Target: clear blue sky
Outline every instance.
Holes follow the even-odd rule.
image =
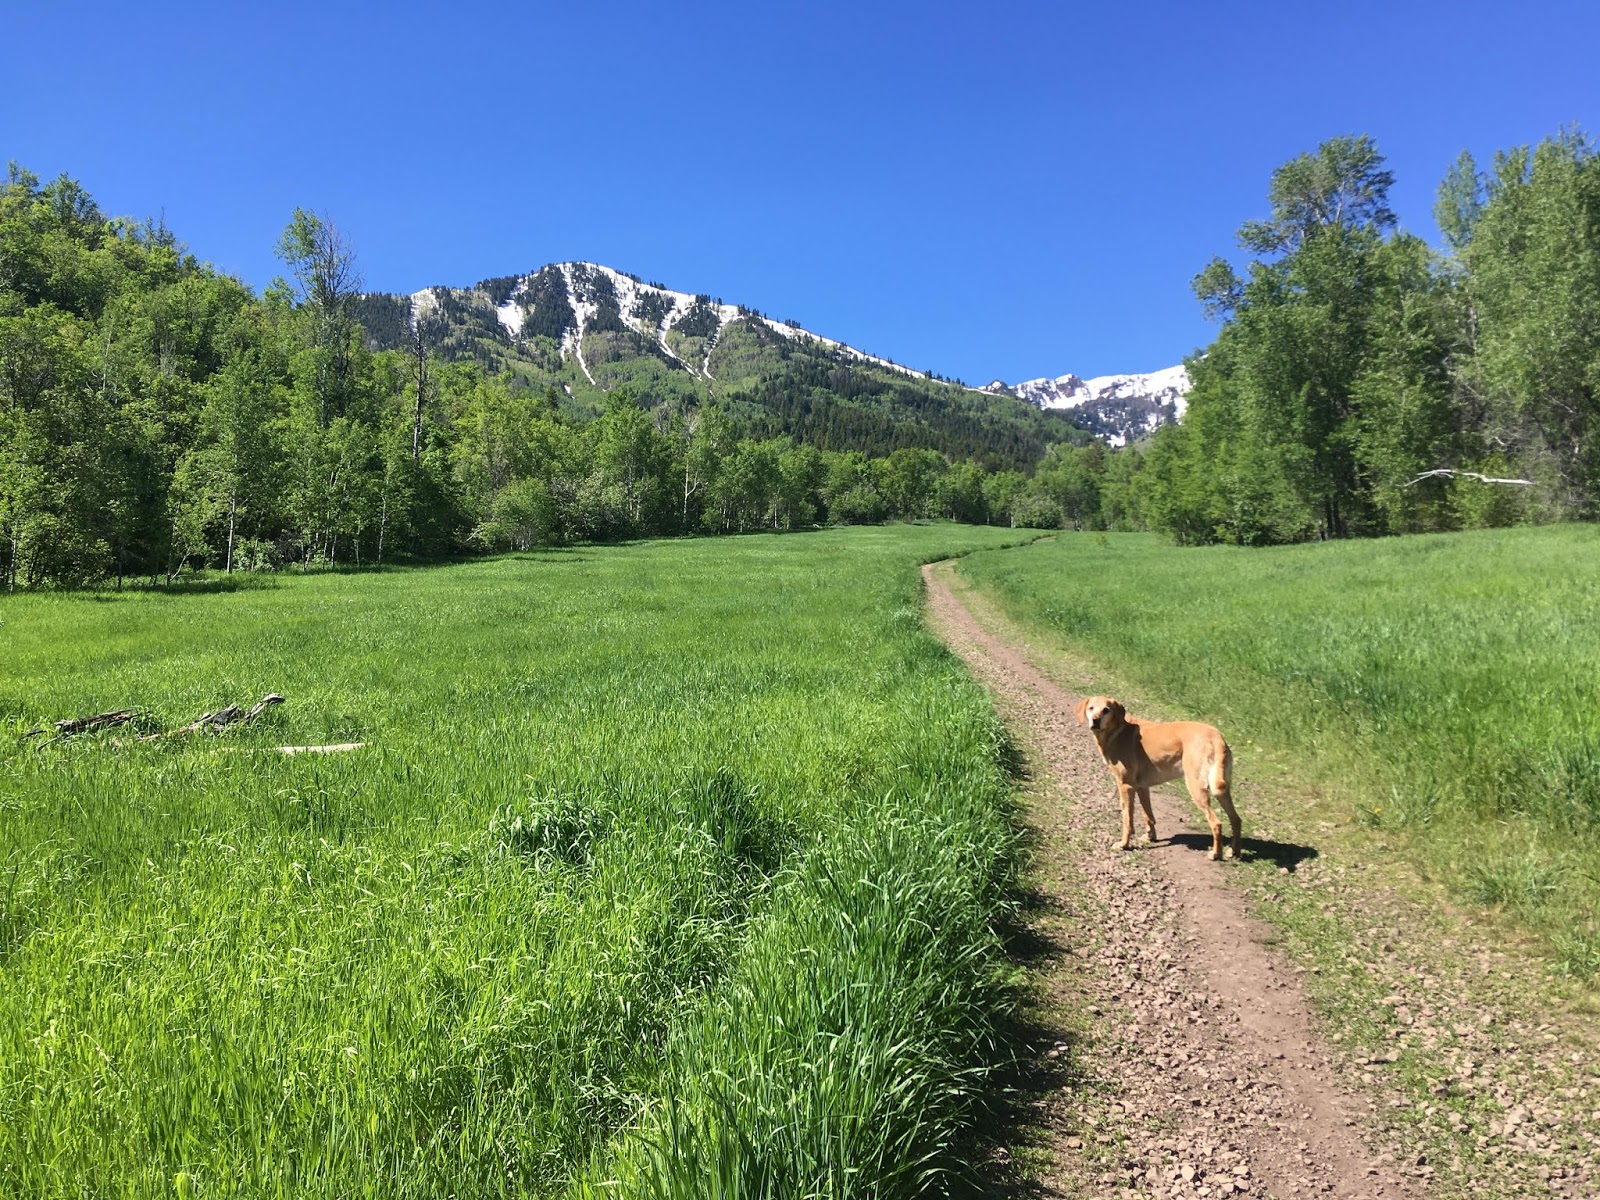
[[[1233,252],[1232,231],[1262,210],[1270,170],[1332,134],[1372,133],[1399,179],[1391,198],[1404,226],[1433,240],[1432,193],[1453,158],[1538,140],[1568,122],[1600,134],[1600,3],[1580,2],[1127,3],[742,3],[256,4],[0,3],[5,78],[0,151],[43,176],[71,173],[113,214],[159,215],[196,254],[260,287],[280,271],[271,248],[296,204],[330,216],[354,241],[369,289],[403,291],[525,271],[550,260],[589,258],[683,290],[712,292],[897,360],[973,381],[1160,369],[1210,339],[1187,282],[1212,255]]]

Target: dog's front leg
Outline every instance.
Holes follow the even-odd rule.
[[[1146,822],[1149,841],[1153,844],[1158,840],[1150,793],[1150,788],[1137,788],[1137,794]]]
[[[1122,819],[1122,836],[1120,848],[1124,850],[1131,850],[1132,840],[1132,833],[1133,811],[1135,796],[1135,788],[1120,783],[1118,787],[1121,805]]]

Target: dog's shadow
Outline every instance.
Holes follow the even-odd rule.
[[[1292,843],[1247,837],[1241,839],[1240,861],[1265,861],[1293,874],[1301,863],[1318,857],[1319,851],[1314,847]],[[1162,846],[1179,846],[1209,854],[1212,848],[1212,840],[1208,833],[1187,832],[1170,835],[1154,845],[1156,849]]]

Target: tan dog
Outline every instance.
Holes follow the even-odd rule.
[[[1143,809],[1151,842],[1157,839],[1149,788],[1183,776],[1193,801],[1205,817],[1212,834],[1212,860],[1223,858],[1221,825],[1209,802],[1216,798],[1228,816],[1231,828],[1231,858],[1239,855],[1241,822],[1230,797],[1232,753],[1220,732],[1210,725],[1188,721],[1164,723],[1130,720],[1122,703],[1106,695],[1082,699],[1073,709],[1080,724],[1089,724],[1103,758],[1116,780],[1121,802],[1123,831],[1121,849],[1132,847],[1133,802],[1136,794]]]

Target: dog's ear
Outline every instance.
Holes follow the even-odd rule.
[[[1115,724],[1121,724],[1125,722],[1126,714],[1126,710],[1124,706],[1121,702],[1114,699],[1108,699],[1106,705],[1106,710],[1113,716]]]
[[[1086,724],[1086,712],[1089,701],[1089,697],[1084,697],[1077,702],[1073,709],[1074,714],[1080,726]]]

